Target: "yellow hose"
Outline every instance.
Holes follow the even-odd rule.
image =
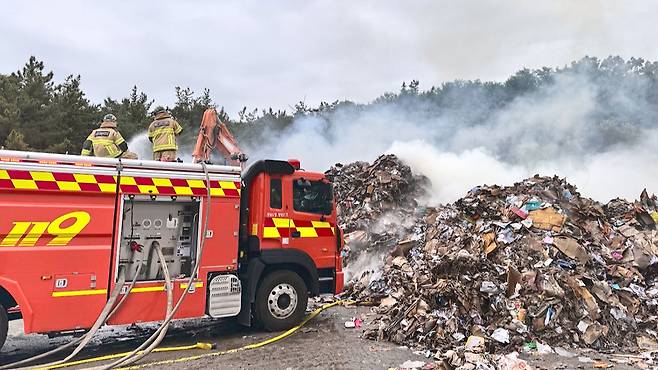
[[[353,301],[339,300],[324,305],[310,313],[300,324],[272,338],[256,343],[243,346],[238,348],[220,351],[185,357],[148,363],[129,367],[121,368],[122,369],[140,369],[153,366],[178,363],[197,360],[210,357],[214,357],[246,350],[259,348],[283,339],[293,334],[323,311],[334,306],[341,304],[353,304],[357,302]],[[52,366],[34,368],[37,370],[47,370],[56,369],[102,361],[110,360],[122,357],[131,352],[124,352],[65,363]],[[207,343],[197,343],[192,345],[173,347],[156,348],[153,352],[166,352],[200,349],[208,350],[213,349],[212,345]]]
[[[86,359],[69,362],[51,366],[41,367],[34,368],[36,370],[57,369],[101,361],[111,360],[122,357],[132,352],[123,352],[114,354],[97,357]],[[152,352],[166,352],[188,350],[199,349],[210,350],[214,348],[213,344],[207,343],[195,343],[197,344],[183,346],[169,347],[157,348]]]
[[[325,310],[339,304],[347,304],[356,303],[353,301],[345,301],[340,300],[327,304],[326,304],[310,313],[301,323],[281,334],[269,339],[256,343],[233,349],[180,358],[160,361],[143,364],[120,369],[140,369],[153,366],[172,364],[196,360],[224,355],[241,351],[259,348],[286,338],[296,332],[308,322]]]

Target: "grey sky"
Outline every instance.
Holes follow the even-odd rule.
[[[62,1],[5,1],[0,12],[0,74],[15,71],[32,55],[44,60],[59,81],[69,74],[82,74],[84,89],[93,101],[99,102],[107,96],[124,97],[135,83],[159,103],[172,104],[175,85],[188,86],[197,91],[210,87],[215,101],[234,114],[241,106],[287,108],[303,98],[312,105],[322,100],[346,99],[368,101],[387,91],[396,91],[403,80],[420,79],[422,88],[458,78],[502,79],[522,67],[559,66],[586,55],[605,56],[612,54],[658,60],[658,33],[654,24],[658,18],[658,2],[648,1],[367,1],[125,1],[101,2]]]

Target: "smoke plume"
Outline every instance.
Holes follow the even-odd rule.
[[[415,170],[432,179],[432,203],[453,201],[474,186],[485,183],[509,184],[535,174],[561,176],[576,184],[584,195],[604,202],[616,196],[634,200],[643,188],[658,189],[658,167],[653,164],[654,144],[658,138],[658,129],[656,125],[655,80],[643,70],[616,71],[620,60],[611,57],[590,69],[593,60],[586,58],[570,67],[542,74],[536,70],[534,74],[543,78],[536,87],[524,90],[502,103],[496,97],[493,84],[459,82],[443,86],[442,105],[431,104],[431,93],[401,94],[395,99],[382,98],[368,106],[347,104],[326,112],[300,117],[283,132],[270,132],[263,136],[271,139],[248,147],[251,158],[300,158],[305,169],[323,171],[336,162],[349,162],[357,160],[372,160],[381,153],[395,153]],[[613,66],[605,66],[603,62],[611,60]],[[504,87],[515,81],[511,78]],[[633,60],[620,65],[628,66]]]

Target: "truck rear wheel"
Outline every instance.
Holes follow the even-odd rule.
[[[8,330],[8,317],[7,312],[4,306],[0,305],[0,350],[1,350],[5,342],[7,336]]]
[[[260,324],[266,329],[272,331],[277,331],[289,329],[300,322],[303,318],[307,307],[308,299],[308,291],[306,285],[301,277],[292,271],[282,270],[271,272],[266,276],[261,283],[257,291],[255,306],[255,311],[256,317]]]

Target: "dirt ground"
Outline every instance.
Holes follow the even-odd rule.
[[[344,322],[354,316],[364,317],[369,309],[365,307],[354,308],[334,307],[322,313],[292,336],[261,348],[218,356],[212,356],[197,360],[166,364],[152,367],[166,369],[298,369],[386,369],[398,367],[407,360],[427,362],[433,362],[407,348],[384,342],[375,342],[362,339],[360,329],[344,329]],[[173,346],[204,342],[216,344],[218,350],[233,349],[270,338],[277,334],[245,328],[229,320],[202,320],[176,322],[162,346]],[[78,358],[86,358],[131,350],[140,344],[152,331],[147,328],[123,328],[104,328],[99,337]],[[12,362],[47,350],[67,342],[71,337],[49,339],[42,335],[20,335],[14,322],[12,332],[0,356],[0,364]],[[612,356],[593,352],[581,353],[573,357],[555,356],[536,356],[522,355],[533,367],[543,369],[594,369],[598,361],[622,370],[637,368],[611,361]],[[146,363],[212,353],[217,350],[189,350],[185,351],[152,354],[140,363]],[[95,363],[77,368],[91,367]]]
[[[397,366],[408,360],[424,360],[424,357],[415,354],[405,347],[400,347],[393,344],[368,341],[360,338],[361,329],[344,329],[344,322],[354,316],[366,312],[368,308],[353,308],[335,307],[323,312],[292,336],[258,349],[157,367],[167,369],[203,369],[210,368],[233,369],[306,369],[310,368],[331,369],[386,369]],[[277,334],[243,327],[229,320],[204,320],[192,322],[181,321],[171,330],[162,346],[174,346],[205,342],[216,344],[218,350],[232,349],[271,338]],[[67,342],[71,337],[50,339],[43,335],[19,335],[14,322],[12,332],[0,356],[0,364],[8,363],[46,351]],[[111,329],[98,334],[100,339],[93,342],[79,357],[85,358],[132,350],[152,331],[148,330],[143,331],[127,328]],[[210,353],[208,350],[186,350],[188,351],[151,354],[141,363],[172,359]],[[121,340],[115,341],[118,336]]]

